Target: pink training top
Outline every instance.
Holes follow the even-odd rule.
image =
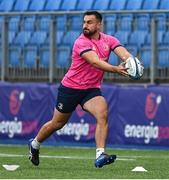
[[[100,88],[103,77],[104,71],[101,70],[95,67],[89,63],[83,58],[80,56],[84,53],[91,50],[96,52],[100,60],[107,61],[108,63],[109,56],[111,51],[115,49],[116,47],[121,46],[120,42],[114,37],[100,32],[100,36],[99,40],[91,39],[87,37],[82,34],[78,37],[74,44],[73,48],[72,57],[72,63],[68,71],[61,82],[64,86],[75,89],[81,89],[96,88]]]

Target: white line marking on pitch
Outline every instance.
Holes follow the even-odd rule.
[[[40,155],[41,158],[48,158],[63,159],[94,159],[90,157],[86,157],[72,156],[56,156],[44,155]],[[28,157],[25,155],[11,154],[0,153],[0,157]],[[117,158],[117,160],[126,161],[132,161],[137,159],[135,158],[129,158],[131,157],[127,158],[129,157],[124,158],[121,157]]]

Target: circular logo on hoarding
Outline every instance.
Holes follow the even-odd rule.
[[[148,94],[148,95],[146,99],[145,109],[145,113],[148,119],[153,119],[156,115],[160,102],[161,104],[162,99],[161,95],[156,95],[155,93],[152,93]]]
[[[25,94],[24,92],[20,92],[17,90],[13,90],[10,95],[9,98],[9,106],[10,112],[14,115],[15,115],[19,112],[22,102],[24,98]]]

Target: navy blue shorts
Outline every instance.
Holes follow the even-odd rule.
[[[88,101],[90,99],[97,96],[102,96],[102,94],[99,88],[92,88],[84,90],[73,89],[71,88],[66,87],[61,84],[58,89],[58,95],[56,105],[56,109],[61,112],[64,113],[70,113],[74,111],[78,104],[80,104],[83,109],[83,107],[84,103]]]

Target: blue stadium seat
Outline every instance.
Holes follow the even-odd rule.
[[[125,46],[130,53],[134,56],[137,57],[138,55],[138,50],[137,46],[133,45],[127,45]]]
[[[57,31],[56,34],[56,44],[61,44],[64,32],[62,31]]]
[[[67,16],[56,16],[56,24],[57,30],[62,30],[63,31],[67,30],[67,25],[68,27],[67,22]]]
[[[88,10],[92,9],[92,7],[94,0],[85,0],[85,2],[84,4],[84,0],[78,0],[78,4],[77,5],[76,10]]]
[[[72,10],[76,10],[76,8],[77,0],[63,0],[60,10],[66,10],[67,11]]]
[[[44,10],[44,7],[46,0],[32,0],[28,9],[30,11],[40,11]]]
[[[12,10],[15,0],[2,0],[0,4],[0,11],[12,11]]]
[[[40,45],[44,44],[47,37],[47,32],[41,31],[37,31],[33,32],[33,33],[28,44],[40,46]]]
[[[129,39],[129,45],[135,45],[139,48],[141,48],[139,47],[145,43],[145,39],[147,35],[147,32],[145,31],[135,31],[131,33]]]
[[[77,37],[79,36],[80,32],[78,31],[69,31],[63,36],[63,40],[62,43],[65,44],[69,44],[71,47],[73,45]]]
[[[135,27],[137,30],[150,31],[150,18],[149,14],[138,14],[136,17],[137,21],[136,22],[136,27]]]
[[[127,14],[123,15],[120,15],[118,25],[119,23],[119,29],[123,31],[132,31],[133,19],[133,15],[131,14]]]
[[[12,46],[10,47],[9,48],[9,66],[12,67],[20,67],[21,65],[21,60],[20,62],[21,56],[21,48],[18,46]]]
[[[71,30],[75,30],[76,32],[76,30],[81,31],[82,29],[82,25],[83,21],[82,16],[72,16],[69,18],[70,24],[70,28]]]
[[[49,67],[50,54],[49,50],[49,46],[42,46],[42,48],[40,48],[40,65],[41,67],[45,67],[45,68]]]
[[[111,10],[121,10],[125,9],[126,1],[127,0],[118,0],[118,3],[117,0],[111,0],[111,2],[109,8]]]
[[[36,20],[36,17],[34,16],[28,16],[24,18],[23,21],[23,30],[25,31],[29,31],[33,32],[35,30],[35,26],[36,22],[35,24]]]
[[[60,7],[62,0],[47,0],[46,4],[44,8],[45,11],[53,11],[61,9],[60,8]]]
[[[13,11],[27,11],[28,9],[28,5],[29,7],[30,0],[16,0],[16,2],[14,6]]]
[[[21,19],[20,16],[13,16],[15,17],[10,17],[9,20],[9,28],[8,26],[9,30],[9,31],[18,32],[19,31],[19,27]]]
[[[116,53],[111,52],[109,59],[109,63],[113,65],[118,65],[119,64],[119,60],[117,55],[114,54]]]
[[[141,48],[140,59],[143,63],[145,69],[150,68],[151,62],[151,56],[152,58],[151,51],[151,47],[149,46],[144,46]]]
[[[105,15],[104,18],[104,32],[108,32],[106,33],[110,32],[108,33],[113,34],[116,32],[117,22],[116,24],[117,20],[116,22],[117,16],[114,14],[110,15]]]
[[[166,24],[167,20],[167,14],[161,13],[163,14],[155,14],[154,16],[157,21],[157,25],[158,31],[166,31],[167,29],[167,22]]]
[[[106,34],[113,36],[114,36],[115,32],[109,31],[103,31],[107,33]]]
[[[142,5],[142,0],[128,0],[126,6],[126,8],[124,9],[129,10],[136,10],[141,9]]]
[[[8,43],[9,45],[12,44],[16,35],[16,32],[10,32],[9,30],[8,35]]]
[[[127,31],[122,31],[120,30],[116,32],[114,36],[118,39],[120,40],[121,44],[125,45],[128,44],[129,38],[129,32]]]
[[[160,3],[159,8],[162,9],[169,9],[169,1],[167,0],[161,0]]]
[[[32,68],[36,68],[37,62],[37,47],[35,46],[27,46],[27,47],[23,49],[24,63],[24,67]]]
[[[39,24],[38,22],[38,30],[48,32],[50,31],[50,23],[51,19],[50,16],[41,16],[43,17],[39,17],[38,20]]]
[[[70,64],[70,50],[69,46],[59,46],[57,50],[58,50],[57,52],[56,63],[56,67],[58,67],[67,68]]]
[[[151,0],[153,1],[149,0],[144,0],[142,9],[148,10],[159,9],[159,4],[160,0]]]
[[[169,48],[167,47],[162,45],[162,47],[161,45],[158,49],[158,67],[161,68],[169,68]]]
[[[107,10],[109,5],[109,0],[98,0],[94,1],[94,4],[92,9],[97,10]]]
[[[164,35],[164,31],[158,31],[157,34],[157,42],[158,44],[162,44],[163,43]],[[147,45],[151,45],[152,38],[151,33],[149,33],[146,35],[145,44]]]
[[[169,31],[168,31],[164,33],[163,43],[166,45],[169,45]]]
[[[19,32],[13,42],[15,45],[21,45],[19,46],[23,47],[28,44],[29,41],[31,36],[31,32],[24,31],[20,31],[22,32]]]
[[[64,32],[59,30],[57,31],[56,32],[56,42],[54,42],[58,45],[61,44],[63,37]],[[49,38],[50,38],[48,34],[46,41],[45,39],[45,44],[48,44],[49,46]]]
[[[4,17],[2,16],[0,16],[0,32],[2,32],[2,26],[4,19]]]

